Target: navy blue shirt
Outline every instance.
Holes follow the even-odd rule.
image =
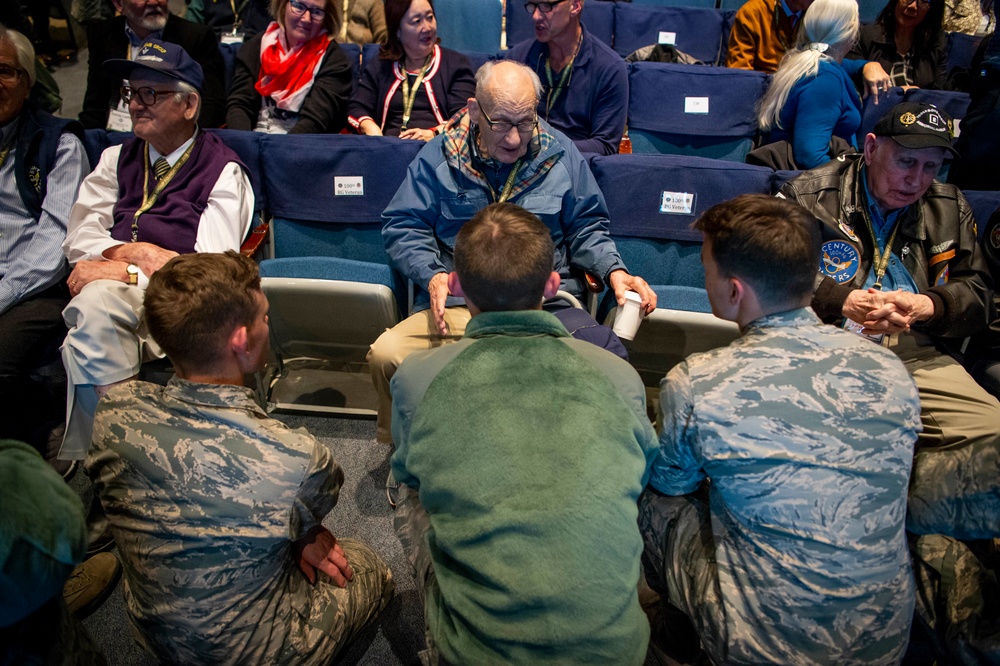
[[[558,97],[546,117],[546,99],[549,89],[546,75],[547,45],[534,40],[527,40],[510,49],[506,58],[525,63],[537,73],[542,82],[543,92],[537,114],[568,136],[582,153],[617,154],[626,123],[629,90],[627,69],[624,60],[611,48],[590,34],[582,25],[583,33],[582,41],[567,86]],[[560,78],[554,73],[553,81],[556,85]]]

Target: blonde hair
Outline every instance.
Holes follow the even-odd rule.
[[[801,79],[817,75],[821,58],[840,59],[857,40],[859,29],[859,14],[857,0],[815,0],[806,11],[799,28],[795,47],[786,53],[772,79],[769,87],[759,106],[758,115],[759,128],[764,132],[781,126],[779,117],[793,86]]]

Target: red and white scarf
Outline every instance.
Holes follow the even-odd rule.
[[[259,75],[255,88],[262,96],[271,98],[277,107],[288,112],[298,113],[312,86],[332,37],[323,32],[299,47],[288,51],[284,31],[277,22],[271,22],[263,36],[260,51],[260,68]]]

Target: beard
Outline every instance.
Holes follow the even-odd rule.
[[[157,13],[145,12],[141,15],[129,17],[130,21],[145,31],[152,32],[156,32],[162,30],[166,24],[168,16],[168,11],[164,7],[161,13]]]

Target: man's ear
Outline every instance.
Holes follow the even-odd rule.
[[[123,3],[122,5],[122,0],[112,0],[112,3],[118,13],[122,13]]]
[[[468,98],[468,108],[470,120],[473,124],[479,125],[481,121],[481,111],[478,102],[475,98]]]
[[[872,156],[875,149],[877,138],[873,133],[868,133],[865,137],[863,149],[865,161],[866,164],[872,164]]]
[[[465,295],[462,289],[458,275],[456,272],[449,272],[447,283],[451,295],[458,297],[464,298]]]
[[[198,96],[193,93],[187,93],[185,101],[184,118],[189,121],[194,121],[197,117],[199,104],[198,103]]]
[[[238,358],[243,358],[247,356],[249,352],[249,345],[250,343],[248,330],[246,326],[239,326],[232,331],[229,337],[229,350]]]
[[[550,299],[555,297],[561,285],[561,278],[559,273],[553,271],[550,274],[545,284],[543,292],[543,297],[546,299]]]

